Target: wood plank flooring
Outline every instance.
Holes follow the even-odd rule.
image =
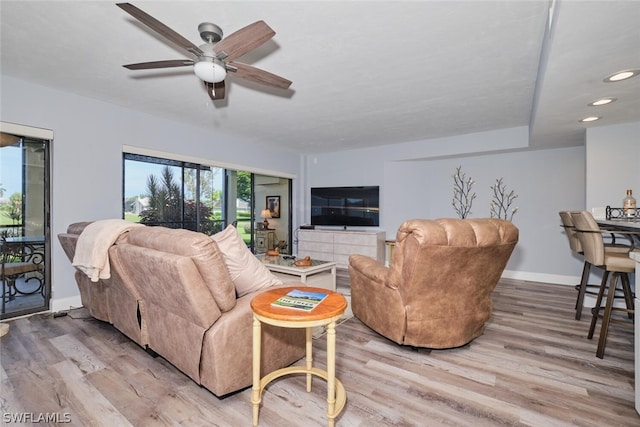
[[[634,408],[633,330],[625,325],[612,324],[604,360],[595,357],[597,333],[593,340],[586,339],[590,318],[586,310],[581,321],[574,321],[575,289],[565,286],[503,280],[494,292],[494,314],[483,335],[464,347],[448,350],[430,350],[401,347],[377,335],[354,317],[344,322],[337,329],[337,375],[347,390],[347,403],[335,425],[344,426],[640,426],[640,418]],[[221,400],[189,379],[161,358],[153,358],[109,325],[86,317],[82,308],[60,318],[41,315],[11,321],[10,333],[0,339],[0,411],[3,425],[10,425],[9,416],[58,416],[47,425],[97,426],[251,426],[250,388]],[[259,426],[326,426],[326,382],[316,379],[311,393],[306,393],[304,376],[289,376],[272,382],[264,393]],[[326,342],[322,338],[314,340],[315,362],[324,368]],[[339,290],[349,292],[342,278]]]

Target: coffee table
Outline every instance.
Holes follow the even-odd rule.
[[[251,307],[253,311],[253,382],[251,399],[253,411],[253,425],[257,426],[263,389],[273,380],[288,374],[303,373],[307,376],[306,390],[310,393],[312,384],[312,376],[317,376],[327,380],[327,421],[329,427],[334,427],[335,418],[342,410],[346,402],[346,392],[341,382],[335,378],[335,333],[336,321],[341,318],[347,307],[347,301],[341,294],[321,288],[307,287],[282,287],[268,290],[257,295],[251,302]],[[305,366],[292,366],[279,369],[261,377],[261,323],[288,328],[306,328],[306,351]],[[328,293],[327,297],[311,311],[305,311],[272,306],[272,302],[294,289],[299,289],[311,292]],[[313,342],[312,335],[312,327],[327,326],[327,371],[313,367],[312,346]]]
[[[275,256],[262,255],[256,255],[268,269],[284,282],[296,280],[311,286],[322,288],[336,292],[336,263],[327,261],[317,260],[312,260],[312,266],[300,267],[294,265],[295,259],[286,259],[283,255]]]

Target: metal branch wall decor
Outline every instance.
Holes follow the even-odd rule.
[[[458,166],[452,176],[454,183],[452,205],[459,218],[464,219],[470,216],[473,202],[476,197],[476,193],[472,191],[475,182],[472,178],[467,176],[462,170],[462,166]],[[512,207],[514,201],[518,196],[513,190],[508,191],[502,177],[495,180],[495,184],[491,186],[492,194],[492,199],[490,203],[490,217],[512,221],[513,217],[518,211],[518,207]]]
[[[518,210],[518,207],[511,208],[514,201],[518,196],[513,190],[508,192],[502,178],[496,180],[495,184],[490,187],[493,192],[493,197],[490,206],[490,216],[493,218],[505,219],[511,221],[513,217]]]
[[[473,201],[476,197],[476,193],[471,191],[475,182],[470,178],[467,179],[466,174],[462,172],[461,166],[458,166],[454,175],[453,176],[454,184],[452,205],[460,218],[463,219],[467,217],[471,214],[471,209]]]

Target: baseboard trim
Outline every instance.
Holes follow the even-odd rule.
[[[504,270],[502,278],[510,279],[563,285],[574,286],[581,281],[579,277],[575,276],[553,275],[549,274],[526,272]],[[54,312],[64,311],[76,308],[82,307],[80,295],[63,298],[51,298],[49,311]],[[338,269],[338,275],[343,275],[348,277],[348,269]]]
[[[73,309],[78,308],[83,306],[80,295],[69,297],[56,299],[52,298],[50,302],[50,311],[55,313],[61,311],[67,311]]]
[[[576,286],[580,281],[580,277],[574,276],[551,275],[547,274],[525,272],[505,271],[502,276],[503,278],[526,281],[535,282],[564,285],[569,286]],[[586,294],[584,298],[583,305],[585,309],[590,308],[595,306],[596,299],[593,295]],[[617,299],[614,302],[614,307],[624,308],[625,304],[623,300]],[[590,312],[587,316],[591,316]]]
[[[502,275],[502,278],[544,283],[565,285],[570,286],[574,286],[580,282],[580,277],[576,276],[554,275],[550,274],[527,272],[505,270]]]

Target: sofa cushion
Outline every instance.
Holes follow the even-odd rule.
[[[216,303],[223,313],[235,307],[236,299],[234,284],[229,275],[223,258],[217,245],[205,234],[183,229],[173,229],[162,227],[142,227],[133,229],[134,233],[129,233],[128,240],[130,244],[189,257],[191,258],[214,298]]]
[[[276,277],[251,253],[242,239],[235,227],[229,225],[226,229],[210,237],[218,244],[223,255],[227,268],[235,286],[236,292],[239,297],[255,291],[283,283]]]

